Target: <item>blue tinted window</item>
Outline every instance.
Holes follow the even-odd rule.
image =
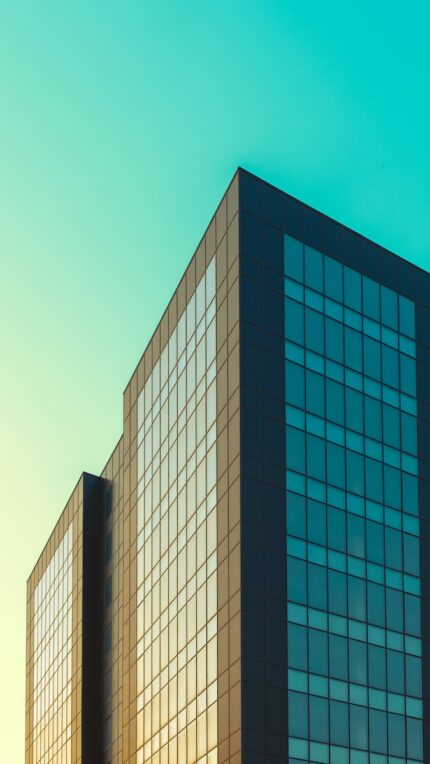
[[[362,372],[362,334],[348,327],[345,327],[345,364],[349,367],[359,372]]]
[[[308,699],[306,695],[290,691],[288,694],[288,712],[289,734],[294,737],[303,738],[308,738]]]
[[[418,515],[418,482],[417,477],[404,473],[402,475],[402,492],[403,510],[411,514]]]
[[[328,257],[324,257],[325,281],[325,292],[327,296],[339,302],[343,302],[343,287],[342,268],[341,264],[332,258]]]
[[[301,670],[307,670],[308,665],[308,661],[307,657],[308,653],[307,630],[306,627],[291,623],[288,623],[288,660],[289,666]]]
[[[326,317],[325,322],[325,333],[326,353],[327,357],[340,363],[343,363],[343,325],[332,319]]]
[[[405,718],[398,714],[393,714],[389,713],[388,718],[389,755],[393,756],[401,757],[405,756]]]
[[[355,430],[359,432],[363,432],[363,395],[359,392],[350,388],[346,388],[345,391],[346,415],[346,427],[349,429]]]
[[[325,441],[312,435],[307,435],[307,472],[309,476],[318,480],[325,481],[326,470],[325,469]]]
[[[357,311],[361,312],[362,308],[361,303],[361,275],[357,272],[345,266],[344,271],[344,291],[345,305]]]
[[[387,622],[387,628],[396,631],[403,631],[403,596],[402,592],[387,587],[386,592],[386,598],[387,614],[386,618]]]
[[[286,448],[287,466],[296,471],[304,473],[305,471],[305,436],[302,431],[291,427],[287,427]]]
[[[365,685],[367,682],[367,647],[365,643],[354,640],[350,640],[349,645],[349,678],[351,682]]]
[[[306,407],[307,411],[322,417],[325,415],[325,400],[324,377],[307,369],[306,374]]]
[[[373,398],[365,395],[364,400],[365,428],[365,432],[367,436],[374,438],[378,440],[382,440],[381,411],[381,403]]]
[[[306,308],[305,317],[306,347],[320,354],[324,354],[324,320],[322,314],[308,308]]]
[[[331,743],[336,745],[345,746],[349,746],[349,710],[347,704],[336,701],[330,701],[330,725]]]
[[[325,632],[313,629],[309,629],[309,671],[314,674],[327,675],[328,673],[328,642],[327,633]]]
[[[327,514],[328,536],[328,546],[333,549],[338,550],[343,552],[346,551],[346,515],[344,511],[332,507],[328,507]]]
[[[382,345],[382,382],[392,387],[399,388],[399,355],[397,351],[385,345]]]
[[[349,612],[350,618],[363,621],[366,620],[366,583],[364,580],[356,578],[357,577],[348,576],[348,590]]]
[[[386,689],[386,659],[385,650],[379,646],[369,645],[368,650],[369,686],[379,689]]]
[[[400,509],[401,491],[401,475],[400,471],[385,464],[383,469],[384,475],[384,502],[395,509]]]
[[[387,687],[388,691],[403,694],[405,689],[404,682],[404,654],[397,651],[387,650]]]
[[[364,495],[364,459],[362,455],[348,450],[346,455],[347,491],[361,495]]]
[[[304,380],[304,368],[288,361],[287,360],[285,369],[286,379],[286,398],[287,402],[304,410],[304,393],[305,389]]]
[[[345,450],[339,446],[331,443],[327,443],[327,480],[329,484],[341,488],[345,488]]]
[[[368,619],[369,623],[382,627],[385,627],[385,588],[379,584],[368,582],[367,586],[368,594]]]
[[[363,314],[376,321],[380,321],[380,287],[378,283],[364,276],[363,277]]]
[[[400,354],[400,373],[401,389],[408,394],[414,396],[416,395],[416,369],[414,360],[408,356]]]
[[[385,527],[385,548],[386,564],[387,566],[398,570],[402,570],[402,536],[401,532],[389,527]]]
[[[329,650],[330,672],[331,677],[342,680],[347,680],[348,676],[348,665],[347,640],[343,637],[331,634],[329,636]]]
[[[303,282],[303,244],[300,242],[288,236],[284,236],[284,256],[285,274],[290,277],[300,282]]]
[[[321,253],[314,249],[306,245],[305,246],[305,281],[306,285],[320,292],[323,292],[323,257]]]
[[[320,502],[312,500],[308,500],[307,506],[308,514],[308,540],[326,546],[326,506]]]
[[[313,564],[308,564],[308,605],[317,609],[326,610],[327,608],[327,569]]]
[[[328,570],[328,585],[329,607],[329,611],[336,614],[344,616],[347,616],[347,580],[346,575],[340,572],[332,570]]]
[[[423,759],[423,747],[422,743],[423,739],[423,725],[422,720],[410,718],[407,718],[407,750],[408,758],[415,759]]]
[[[350,743],[353,748],[363,749],[367,749],[368,745],[368,730],[367,709],[358,706],[352,705],[350,707]]]
[[[288,298],[285,298],[285,334],[286,338],[292,340],[292,341],[302,345],[304,344],[304,306]]]
[[[400,448],[400,415],[399,410],[393,407],[383,404],[383,414],[384,442],[395,448]]]
[[[422,668],[421,659],[415,656],[405,655],[406,667],[406,694],[415,697],[421,697],[422,691]]]
[[[347,518],[348,551],[348,554],[364,558],[365,554],[365,523],[363,518],[348,513]]]
[[[307,604],[307,567],[304,561],[289,557],[287,561],[287,577],[288,599],[303,604]]]
[[[363,341],[364,363],[364,374],[372,378],[379,380],[381,379],[381,356],[379,343],[370,337],[364,336]]]
[[[369,709],[369,746],[372,751],[383,754],[387,753],[387,717],[385,712],[373,709]]]
[[[413,302],[402,296],[399,296],[399,320],[400,332],[412,338],[415,336],[415,306]]]
[[[421,622],[420,601],[418,597],[404,593],[404,599],[405,629],[406,633],[416,636],[420,636],[421,626]]]
[[[294,493],[288,492],[287,495],[287,532],[291,534],[302,538],[306,538],[306,510],[304,497]]]
[[[324,742],[328,742],[329,721],[328,714],[328,699],[311,696],[309,698],[309,712],[310,738],[317,741]]]
[[[420,576],[419,553],[419,542],[418,538],[404,533],[403,539],[404,553],[404,569],[406,573],[417,576]]]
[[[397,294],[388,288],[381,286],[381,317],[382,323],[397,331],[398,329],[398,313]]]
[[[326,381],[326,396],[327,418],[331,421],[335,422],[340,425],[344,425],[344,386],[332,380],[328,379]]]
[[[366,496],[373,501],[382,502],[383,498],[383,468],[381,463],[375,460],[368,458],[365,459],[366,477]]]
[[[367,557],[369,561],[382,565],[384,564],[384,530],[382,525],[368,520],[366,523],[367,547]]]
[[[402,412],[401,417],[402,439],[402,449],[410,453],[416,454],[417,432],[417,422],[416,418],[406,413]]]

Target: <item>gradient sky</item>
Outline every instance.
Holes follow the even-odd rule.
[[[428,94],[430,4],[417,0],[407,5],[365,0],[358,4],[312,0],[183,1],[75,0],[71,3],[1,0],[0,5],[0,427],[0,545],[0,758],[6,764],[22,763],[24,755],[25,581],[83,469],[100,473],[122,430],[122,392],[227,184],[239,164],[421,266],[430,268],[429,218],[430,200],[430,102]]]

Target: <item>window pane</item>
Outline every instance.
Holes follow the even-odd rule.
[[[381,288],[381,317],[382,323],[397,331],[398,329],[398,315],[397,294],[391,290],[383,286]]]
[[[361,301],[361,275],[357,272],[345,266],[344,271],[344,281],[345,303],[347,306],[361,312],[362,308]]]
[[[285,332],[286,338],[292,340],[292,341],[302,345],[304,344],[304,309],[302,305],[286,297],[285,302]]]
[[[287,402],[304,410],[304,394],[305,390],[304,377],[304,369],[296,364],[287,361],[285,370],[286,378],[286,398]]]
[[[308,652],[307,629],[305,627],[292,623],[288,623],[288,663],[290,667],[297,669],[306,671],[308,666],[308,662],[307,658]]]
[[[377,321],[380,321],[380,285],[376,282],[364,276],[363,277],[363,311],[365,315]]]
[[[303,244],[292,237],[286,235],[284,238],[284,258],[285,274],[290,277],[300,282],[303,282]]]
[[[325,281],[325,293],[328,297],[342,303],[343,297],[343,288],[342,265],[331,257],[324,257]]]
[[[306,285],[320,292],[323,292],[323,257],[321,253],[311,247],[305,245],[305,281]]]

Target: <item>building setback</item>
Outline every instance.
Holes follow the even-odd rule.
[[[327,764],[416,764],[430,761],[430,567],[430,275],[243,170],[238,169],[124,393],[124,431],[100,477],[83,473],[27,583],[26,764],[275,764],[279,762]]]

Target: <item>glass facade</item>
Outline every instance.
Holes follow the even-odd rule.
[[[222,200],[124,392],[123,432],[100,477],[83,473],[29,580],[27,598],[27,667],[26,764],[117,764],[282,764],[421,764],[430,758],[430,570],[425,549],[430,540],[430,275],[240,169]]]
[[[33,651],[33,741],[34,761],[40,764],[72,764],[71,729],[72,707],[72,608],[73,572],[72,557],[73,539],[72,526],[70,526],[59,544],[34,592]]]
[[[288,713],[290,759],[339,764],[389,764],[423,761],[422,664],[418,492],[415,309],[414,302],[291,237],[285,235],[285,335],[288,630]]]
[[[216,391],[216,275],[214,258],[197,286],[138,398],[137,579],[137,763],[150,762],[165,764],[175,761],[187,763],[217,764],[217,640]]]

